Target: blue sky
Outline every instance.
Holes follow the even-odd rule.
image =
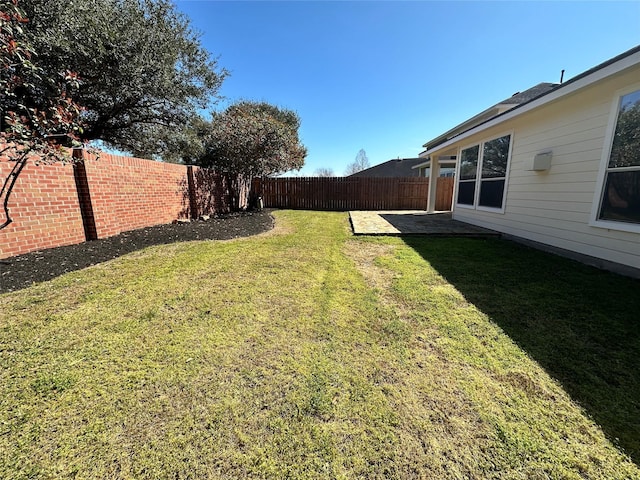
[[[501,100],[541,82],[559,82],[561,69],[566,69],[565,80],[640,44],[640,2],[381,2],[305,1],[273,2],[178,0],[176,6],[191,18],[193,26],[202,33],[201,42],[231,74],[224,83],[220,93],[227,98],[218,108],[240,99],[265,101],[297,111],[302,120],[301,137],[309,152],[302,175],[312,175],[317,168],[327,167],[340,176],[362,148],[373,165],[395,158],[417,157],[425,142]]]

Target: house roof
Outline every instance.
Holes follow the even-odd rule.
[[[470,122],[479,115],[449,130],[450,135],[444,134],[425,144],[426,150],[420,154],[423,158],[440,149],[478,132],[514,117],[583,88],[595,82],[640,63],[640,46],[637,46],[578,75],[561,84],[542,83],[524,92],[514,95],[514,97],[521,95],[521,102],[511,108],[478,122],[472,123]],[[497,105],[506,103],[504,101]]]
[[[506,99],[496,104],[426,143],[422,146],[428,150],[445,142],[451,138],[500,114],[530,100],[550,91],[558,85],[553,83],[542,83],[522,92],[518,92]]]
[[[407,158],[405,159],[393,159],[371,167],[351,175],[348,176],[353,177],[414,177],[418,175],[417,171],[412,169],[413,166],[424,161],[424,158]]]
[[[522,104],[547,93],[560,84],[543,82],[523,92],[518,92],[506,99],[499,103],[498,105],[503,104]]]

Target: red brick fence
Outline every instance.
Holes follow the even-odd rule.
[[[206,214],[229,211],[231,203],[226,180],[210,170],[101,153],[97,160],[81,150],[75,152],[84,160],[73,164],[36,165],[31,159],[19,176],[8,203],[13,223],[0,231],[0,259],[37,250],[78,243],[88,240],[112,236],[121,232],[174,221],[179,218],[188,218]],[[0,182],[4,181],[14,164],[0,157]]]

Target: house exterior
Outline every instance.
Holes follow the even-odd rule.
[[[510,108],[471,119],[425,144],[426,150],[419,155],[426,159],[456,157],[456,178],[452,210],[454,219],[502,232],[506,235],[603,267],[640,277],[640,47],[636,47],[559,85],[543,84],[539,92]],[[440,162],[434,162],[433,168],[437,170]]]

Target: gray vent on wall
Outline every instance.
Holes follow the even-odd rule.
[[[532,171],[544,171],[549,169],[551,165],[552,155],[551,150],[546,152],[538,153],[530,160],[525,163],[525,170]]]

